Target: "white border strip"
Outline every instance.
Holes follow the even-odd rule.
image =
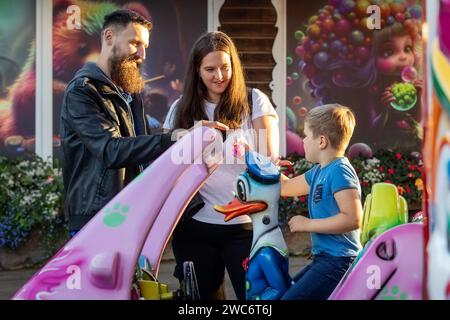
[[[44,0],[40,1],[36,1],[36,90],[35,121],[36,129],[35,136],[36,140],[35,149],[36,154],[46,160],[52,160],[53,154],[53,94],[53,84],[52,47],[52,0]]]
[[[286,52],[287,48],[286,37],[286,0],[271,0],[277,12],[277,21],[276,26],[278,29],[277,35],[274,42],[273,49],[273,56],[276,64],[273,70],[273,80],[270,84],[270,88],[272,89],[272,99],[277,108],[276,109],[279,118],[280,146],[280,153],[282,156],[286,156],[286,92]]]
[[[220,25],[219,16],[220,9],[223,5],[225,1],[226,0],[208,0],[208,24],[207,28],[208,32],[217,31]]]

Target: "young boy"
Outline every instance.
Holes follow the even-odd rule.
[[[283,300],[304,299],[324,300],[328,298],[356,257],[361,247],[359,240],[359,230],[362,218],[362,207],[360,197],[360,186],[356,172],[344,154],[354,130],[355,124],[355,116],[349,108],[336,104],[330,104],[316,107],[310,110],[305,119],[304,138],[305,157],[309,161],[317,164],[303,175],[290,179],[282,175],[281,190],[281,196],[299,196],[309,194],[309,219],[300,215],[292,217],[289,223],[291,232],[311,232],[313,262],[300,271],[294,278],[294,285],[282,296]]]

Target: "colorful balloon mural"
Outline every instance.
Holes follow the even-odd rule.
[[[304,101],[302,105],[312,109],[315,105],[330,103],[339,103],[350,107],[355,113],[357,121],[354,137],[354,141],[365,143],[375,150],[382,148],[407,149],[411,151],[420,151],[422,135],[420,127],[421,116],[422,72],[420,56],[421,52],[421,37],[422,5],[421,1],[392,0],[378,1],[329,0],[319,9],[307,10],[307,4],[301,7],[312,14],[303,21],[298,21],[293,36],[294,44],[290,46],[295,52],[289,56],[295,61],[288,67],[288,72],[296,66],[299,73],[298,79],[290,77],[287,90],[288,96],[291,102],[290,106],[297,115],[299,110],[292,97],[301,96]],[[400,69],[400,65],[391,66],[393,60],[382,56],[392,53],[381,52],[395,37],[407,39],[409,47],[404,50],[410,53],[406,68]],[[371,5],[380,6],[381,30],[374,30],[369,28],[367,8]],[[397,87],[394,93],[390,87],[404,82],[410,84]],[[400,95],[407,96],[401,99],[393,96]],[[302,23],[306,23],[306,27],[302,28]],[[408,89],[409,93],[400,93]]]

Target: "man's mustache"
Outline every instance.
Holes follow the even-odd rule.
[[[132,55],[128,57],[123,60],[124,63],[129,62],[135,62],[138,67],[143,63],[142,59],[137,56],[133,55]]]

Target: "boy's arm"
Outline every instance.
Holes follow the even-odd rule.
[[[291,232],[310,232],[328,234],[341,234],[360,228],[362,219],[362,207],[358,191],[355,189],[347,189],[337,192],[336,192],[334,196],[341,211],[336,215],[332,217],[321,219],[310,219],[299,215],[294,217],[289,221],[289,225]]]
[[[304,174],[301,175],[291,179],[282,174],[281,175],[281,196],[286,197],[291,196],[289,197],[307,195],[309,192],[310,188],[308,183],[307,182]]]

